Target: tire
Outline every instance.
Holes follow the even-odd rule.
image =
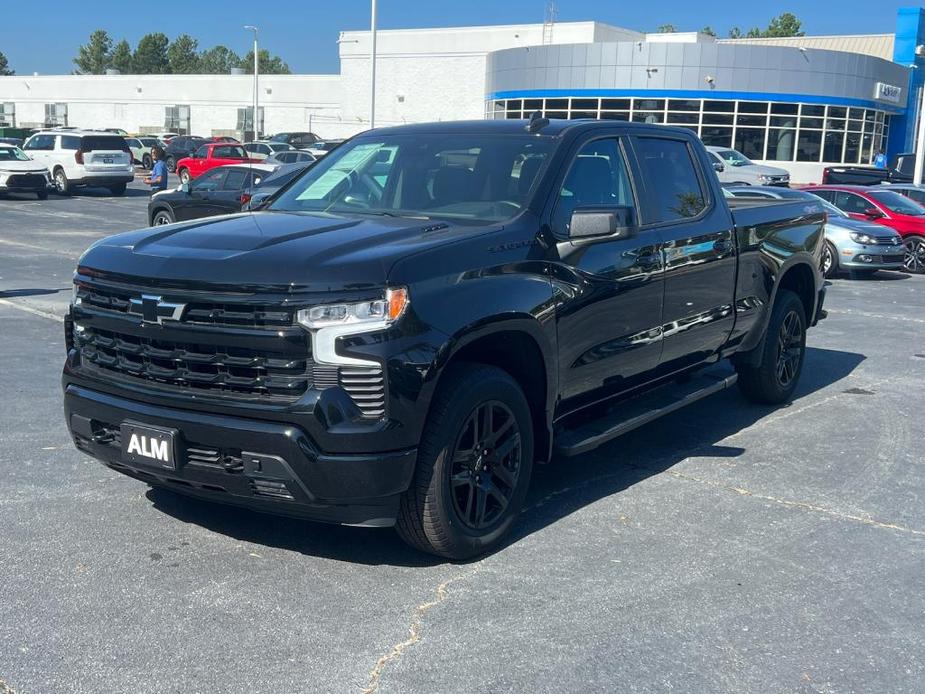
[[[829,279],[837,277],[840,271],[839,266],[839,259],[837,250],[831,242],[825,241],[823,245],[822,254],[820,261],[820,268],[825,278]]]
[[[120,196],[124,195],[127,187],[125,183],[113,185],[108,187],[112,195],[116,196]]]
[[[738,384],[743,395],[752,402],[767,404],[782,404],[790,399],[797,385],[805,357],[806,317],[802,302],[794,292],[782,288],[777,294],[761,350],[760,362],[756,365],[737,362]]]
[[[905,256],[904,269],[909,272],[917,274],[925,273],[925,238],[918,236],[911,236],[904,239],[905,247]]]
[[[36,192],[37,199],[40,200],[47,200],[49,196],[49,195],[46,189],[45,191],[40,191]]]
[[[401,498],[396,529],[405,542],[424,552],[455,560],[465,559],[490,551],[498,545],[517,520],[527,492],[533,463],[533,429],[530,408],[520,387],[507,372],[492,366],[476,364],[462,364],[451,367],[444,377],[432,403],[419,448],[416,471],[411,485]],[[487,429],[494,432],[485,440],[479,432]],[[495,444],[507,450],[499,456],[493,448]]]
[[[141,164],[144,170],[149,170],[152,168],[152,160],[150,154],[145,154],[142,158]]]
[[[70,195],[72,191],[73,187],[69,181],[63,169],[58,168],[53,174],[53,180],[57,193],[61,195]]]
[[[158,209],[154,214],[151,220],[151,226],[155,226],[174,223],[174,218],[171,212],[166,209]]]
[[[170,155],[166,157],[165,163],[167,167],[169,172],[174,173],[176,172],[176,160],[174,156]]]
[[[179,171],[179,178],[181,183],[184,184],[189,183],[191,179],[189,172],[189,170],[185,168],[181,168]]]

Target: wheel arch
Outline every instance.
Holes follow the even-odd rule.
[[[172,208],[166,202],[153,205],[149,213],[149,226],[154,226],[154,219],[159,212],[167,212],[175,222],[176,220]]]
[[[548,461],[551,455],[552,439],[552,420],[556,396],[556,362],[542,329],[534,318],[523,318],[502,320],[484,325],[455,337],[442,364],[433,392],[440,388],[442,378],[451,365],[468,362],[492,365],[505,371],[516,381],[524,393],[530,407],[534,426],[535,460],[542,462]]]

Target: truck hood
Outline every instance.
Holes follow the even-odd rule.
[[[267,211],[209,218],[128,232],[102,239],[90,247],[79,260],[81,268],[136,278],[195,285],[276,288],[291,292],[300,291],[321,292],[381,288],[387,282],[392,265],[403,256],[500,228],[497,224],[466,224],[424,219],[350,215],[309,214]]]
[[[728,167],[727,171],[734,171],[746,172],[751,175],[760,176],[758,175],[775,176],[787,176],[789,179],[789,171],[777,167],[755,164],[740,167]]]
[[[35,161],[0,161],[0,173],[43,173],[47,171],[47,167]]]

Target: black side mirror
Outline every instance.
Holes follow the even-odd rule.
[[[570,222],[569,233],[570,238],[575,239],[599,237],[608,237],[616,239],[630,238],[635,228],[635,217],[634,208],[627,206],[614,206],[603,208],[580,208],[573,211]]]
[[[725,168],[724,164],[720,162],[713,162],[713,167],[716,172],[722,172],[726,169]]]

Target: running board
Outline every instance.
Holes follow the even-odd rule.
[[[567,429],[556,433],[555,440],[555,453],[568,457],[582,454],[657,419],[732,386],[737,381],[738,375],[724,370],[719,373],[715,371],[696,374],[689,381],[680,383],[672,382],[659,387],[650,392],[641,394],[615,407],[614,411],[574,429]]]

